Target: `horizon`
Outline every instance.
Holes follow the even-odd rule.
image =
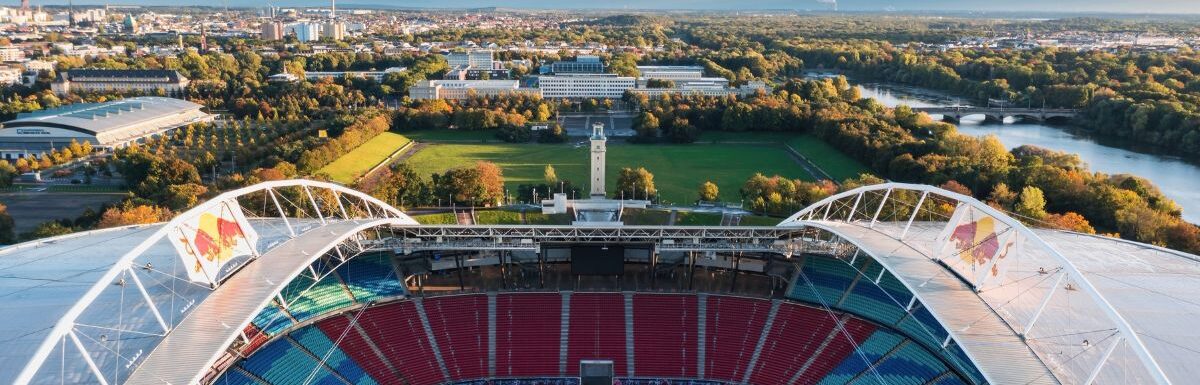
[[[868,0],[837,1],[838,13],[951,13],[1009,14],[1140,15],[1200,15],[1200,3],[1189,0],[1157,0],[1145,3],[1134,3],[1111,0],[1069,0],[1050,3],[1034,0],[1015,0],[1000,4],[979,0],[956,1],[952,0],[914,0],[910,1]],[[503,8],[523,10],[630,11],[782,11],[813,13],[833,13],[830,2],[811,0],[798,1],[760,0],[734,3],[710,0],[692,1],[668,0],[651,4],[630,0],[619,0],[600,5],[594,2],[571,0],[559,2],[552,6],[534,0],[496,0],[492,1],[452,0],[437,1],[423,0],[393,4],[385,0],[340,1],[339,6],[350,8],[379,9],[405,9],[452,10],[486,8]],[[99,0],[74,1],[74,6],[97,6],[110,5],[155,7],[258,8],[266,7],[264,3],[252,0],[233,0],[223,4],[214,4],[197,0],[172,1],[168,0],[141,0],[116,3]],[[330,1],[299,0],[271,2],[275,6],[287,8],[327,7]],[[34,1],[34,6],[68,6],[68,0]]]

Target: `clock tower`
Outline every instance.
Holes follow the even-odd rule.
[[[605,198],[606,194],[605,183],[605,168],[606,138],[603,131],[604,127],[603,123],[597,122],[592,124],[593,133],[590,138],[591,148],[591,182],[590,197],[600,199]]]

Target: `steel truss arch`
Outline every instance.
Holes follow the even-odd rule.
[[[411,226],[417,223],[408,218],[384,218],[369,220],[354,220],[326,226],[293,239],[269,252],[228,281],[195,309],[194,314],[219,314],[219,316],[189,317],[183,320],[138,367],[125,383],[130,384],[196,384],[215,364],[227,347],[231,346],[251,320],[290,284],[292,280],[304,273],[315,261],[331,253],[341,244],[358,240],[358,235],[365,231],[396,226]],[[212,333],[223,329],[225,333]]]
[[[1060,265],[1063,275],[1059,278],[1068,278],[1077,285],[1070,289],[1086,293],[1112,324],[1118,335],[1112,346],[1100,356],[1100,361],[1088,375],[1086,383],[1090,384],[1104,367],[1116,346],[1123,341],[1130,346],[1153,381],[1158,384],[1171,384],[1172,382],[1143,341],[1138,332],[1106,297],[1072,261],[1027,226],[1008,215],[972,197],[928,185],[901,183],[884,183],[861,187],[835,194],[810,205],[781,222],[778,226],[811,226],[826,229],[862,248],[860,244],[828,225],[840,223],[865,227],[869,229],[875,229],[880,213],[894,192],[903,191],[919,193],[920,197],[898,236],[876,230],[872,231],[907,245],[905,238],[927,199],[936,196],[964,205],[987,215],[1002,223],[1054,259]],[[870,219],[863,218],[861,225],[853,220],[865,195],[883,192],[883,197]],[[849,214],[844,218],[831,217],[832,213],[839,213],[850,203],[846,202],[834,211],[835,204],[854,198]],[[1026,326],[1031,327],[1045,307],[1045,303],[1049,301],[1053,291],[1048,294],[1032,320]],[[960,276],[961,281],[978,291],[977,282]],[[1026,338],[1027,331],[1012,330],[1022,339]],[[983,302],[996,311],[996,306],[980,297]],[[924,255],[934,261],[936,256]],[[877,259],[884,257],[875,255]]]
[[[121,230],[154,230],[123,252],[50,327],[47,335],[37,346],[30,357],[13,380],[13,384],[22,385],[33,382],[51,354],[57,349],[73,344],[97,383],[106,384],[110,382],[80,341],[78,328],[85,325],[78,322],[82,314],[90,308],[104,292],[115,284],[122,287],[130,284],[140,290],[140,297],[160,328],[157,333],[160,339],[170,334],[178,323],[164,318],[164,313],[155,306],[155,301],[135,271],[144,269],[151,270],[150,266],[139,265],[136,261],[150,251],[162,251],[167,236],[184,224],[207,211],[229,202],[241,209],[238,199],[257,193],[264,193],[264,202],[270,201],[279,214],[278,218],[253,218],[257,220],[279,220],[287,229],[286,238],[293,239],[304,236],[303,231],[323,228],[347,221],[356,222],[366,219],[372,219],[381,224],[400,225],[413,225],[418,224],[404,213],[384,202],[367,194],[333,183],[299,179],[263,182],[223,193],[176,216],[168,222],[151,225],[142,225],[100,230],[51,238],[13,246],[0,251],[15,251],[51,245],[57,242],[85,238],[89,234],[109,233]],[[310,225],[297,232],[297,218],[289,218],[276,192],[285,189],[301,189],[305,198],[304,202],[289,202],[299,211],[315,213],[317,217],[309,219]],[[337,205],[326,201],[324,209],[313,195],[313,190],[330,192]],[[288,242],[260,246],[265,250],[255,250],[255,258],[275,247]],[[215,283],[211,290],[215,292],[223,286],[224,281]],[[322,215],[322,211],[339,213],[340,217]],[[186,320],[191,313],[185,313],[175,321]],[[358,211],[347,211],[347,204],[353,204]],[[139,359],[117,356],[119,360],[133,361]]]

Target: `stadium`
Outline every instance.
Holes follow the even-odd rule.
[[[187,124],[214,120],[216,116],[202,111],[202,105],[179,99],[147,96],[97,103],[78,103],[40,111],[18,114],[17,118],[3,123],[0,129],[0,154],[5,160],[34,156],[64,147],[72,141],[90,143],[97,148],[110,149],[123,147]]]
[[[1188,384],[1200,376],[1200,332],[1191,324],[1200,314],[1200,261],[1197,256],[1113,238],[1032,228],[972,198],[930,186],[890,183],[857,188],[823,199],[772,227],[421,225],[401,211],[362,193],[330,183],[295,180],[267,182],[222,194],[164,223],[98,230],[20,244],[0,250],[0,381],[24,384],[607,384]]]

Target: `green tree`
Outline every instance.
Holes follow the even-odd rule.
[[[698,193],[699,199],[702,201],[717,201],[719,198],[719,190],[717,185],[710,180],[703,183],[700,187]]]
[[[626,199],[645,199],[649,200],[658,194],[654,182],[654,175],[643,167],[639,167],[636,169],[626,167],[621,169],[618,174],[617,186],[619,193],[623,195]]]
[[[658,137],[658,131],[660,128],[660,123],[658,118],[652,113],[648,111],[643,111],[638,117],[635,122],[635,130],[637,131],[638,137],[644,140],[651,140]]]
[[[559,180],[558,176],[557,176],[555,168],[551,165],[547,164],[544,169],[544,180],[546,184],[552,186],[558,184]]]
[[[75,231],[74,229],[61,223],[58,221],[48,221],[40,224],[33,230],[21,234],[21,240],[30,240],[51,237],[61,235],[69,234]]]
[[[7,211],[7,207],[0,203],[0,244],[11,244],[16,241],[15,228],[15,223],[13,218]]]
[[[1015,208],[1016,213],[1022,216],[1038,220],[1044,219],[1048,215],[1045,209],[1046,201],[1042,190],[1033,186],[1028,186],[1022,189],[1019,195],[1017,204]]]
[[[615,56],[611,61],[609,65],[609,70],[621,76],[634,77],[640,76],[640,72],[637,67],[637,59],[632,53],[622,53]]]

